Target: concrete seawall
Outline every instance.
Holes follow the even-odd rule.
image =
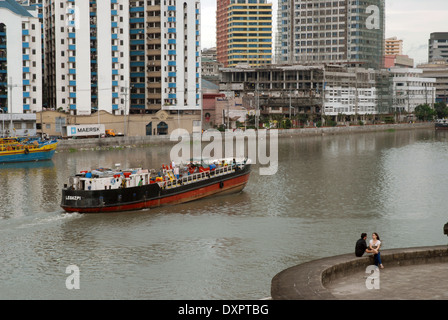
[[[80,139],[76,139],[60,140],[58,146],[57,151],[82,150],[84,149],[88,150],[93,149],[105,149],[117,147],[155,145],[159,144],[176,143],[170,141],[170,136],[164,135],[166,136],[142,136],[122,137],[94,138]]]
[[[356,126],[334,127],[311,128],[295,129],[282,129],[278,130],[279,136],[286,135],[314,136],[321,135],[351,134],[356,133],[376,132],[380,131],[397,130],[427,129],[434,129],[434,123],[426,122],[422,123],[400,124],[385,124]]]
[[[127,146],[139,146],[165,144],[176,144],[178,141],[170,141],[170,135],[163,135],[161,136],[139,136],[119,137],[79,139],[60,140],[58,147],[58,152],[72,150],[95,149],[97,148],[102,149],[113,148],[118,146],[122,147]],[[332,135],[376,132],[394,130],[434,129],[434,123],[416,123],[414,124],[390,124],[372,125],[358,126],[336,127],[311,128],[289,129],[281,129],[277,130],[279,138],[294,136],[313,136]]]
[[[271,286],[271,297],[275,300],[325,300],[348,299],[404,299],[418,299],[422,298],[433,299],[448,299],[447,287],[448,283],[448,246],[436,246],[432,247],[427,247],[381,250],[381,258],[385,269],[381,269],[381,290],[367,290],[365,283],[368,276],[366,269],[369,265],[373,265],[373,255],[367,255],[361,258],[355,257],[354,253],[316,260],[292,267],[281,272],[272,279]],[[417,290],[407,290],[406,285],[410,283],[416,285],[417,279],[421,287]]]

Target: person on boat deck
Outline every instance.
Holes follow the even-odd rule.
[[[173,167],[174,169],[174,174],[177,180],[178,178],[179,180],[179,167]]]
[[[143,179],[141,176],[140,182],[139,180],[138,186],[142,186],[143,184]]]

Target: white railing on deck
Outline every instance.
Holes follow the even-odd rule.
[[[201,172],[188,175],[184,176],[179,179],[168,180],[160,182],[157,182],[162,189],[166,188],[167,189],[175,188],[195,182],[204,180],[209,179],[214,177],[231,173],[235,171],[236,165],[227,165],[229,166],[219,167],[212,171]]]

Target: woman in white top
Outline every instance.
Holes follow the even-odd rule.
[[[375,265],[380,267],[382,270],[384,267],[381,261],[380,252],[381,242],[378,233],[376,233],[376,232],[372,234],[372,238],[369,243],[369,245],[370,249],[374,251],[374,257]]]

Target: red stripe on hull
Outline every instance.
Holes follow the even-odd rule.
[[[89,213],[112,212],[137,210],[184,203],[200,199],[206,197],[219,194],[226,194],[238,192],[244,189],[249,179],[249,172],[248,174],[231,179],[222,181],[223,185],[221,189],[220,182],[215,183],[211,185],[173,195],[169,195],[157,199],[130,204],[116,206],[88,208],[80,208],[64,207],[64,210],[68,212]]]

